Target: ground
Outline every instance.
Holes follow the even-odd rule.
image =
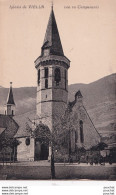
[[[71,164],[67,163],[55,163],[55,167],[56,179],[73,179],[78,180],[82,179],[97,180],[116,180],[116,164],[109,165],[107,162],[105,165],[92,165],[83,163],[79,164],[75,163]],[[5,179],[9,180],[24,179],[22,180],[29,179],[35,179],[33,180],[42,179],[51,179],[51,172],[50,163],[47,161],[38,161],[36,162],[26,162],[8,163],[3,166],[2,162],[1,164],[0,162],[0,179],[4,180]]]

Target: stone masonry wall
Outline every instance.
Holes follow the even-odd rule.
[[[75,144],[78,146],[76,147],[84,147],[85,149],[89,149],[93,146],[97,145],[100,141],[100,136],[91,120],[84,106],[78,102],[74,105],[74,106],[71,113],[70,112],[72,123],[73,123],[73,127],[76,132],[77,136],[77,140]],[[84,141],[85,142],[81,143],[80,132],[80,120],[84,121],[83,122],[83,135]],[[74,142],[75,142],[74,138],[73,141]]]
[[[68,79],[67,81],[68,76],[68,72],[65,66],[57,65],[53,64],[55,65],[51,65],[39,66],[40,72],[40,82],[37,86],[37,113],[38,117],[42,118],[42,122],[48,126],[51,130],[53,128],[54,120],[54,119],[59,117],[64,113],[64,109],[66,108],[68,97],[68,91],[67,93],[68,85]],[[61,74],[61,80],[59,83],[59,85],[56,85],[56,83],[54,79],[55,75],[55,67],[60,68]],[[48,87],[46,90],[45,86],[45,82],[44,67],[48,67]],[[65,87],[65,70],[67,74],[66,77],[66,90]]]
[[[20,161],[33,161],[34,159],[34,140],[32,137],[30,140],[30,145],[26,145],[26,142],[25,144],[26,139],[24,136],[23,138],[19,138],[17,139],[19,142],[20,143],[17,147],[17,160]]]

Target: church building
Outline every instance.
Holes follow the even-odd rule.
[[[19,144],[17,147],[17,161],[22,161],[47,160],[51,154],[51,150],[48,139],[46,143],[41,140],[39,136],[39,132],[52,132],[55,130],[57,123],[59,123],[61,118],[64,116],[68,123],[70,120],[71,136],[71,151],[73,152],[79,148],[84,147],[85,149],[89,149],[100,142],[100,136],[95,127],[83,104],[83,97],[80,90],[76,92],[73,102],[68,102],[68,70],[70,66],[70,60],[64,55],[63,48],[61,42],[53,9],[52,7],[47,27],[43,44],[41,48],[41,53],[39,57],[35,61],[35,67],[37,71],[37,89],[36,110],[36,114],[33,118],[31,125],[30,123],[31,128],[27,127],[24,127],[22,123],[20,124],[17,132],[14,137],[18,140]],[[12,96],[12,89],[10,88],[10,98],[13,102],[9,101],[7,102],[8,104],[5,110],[6,115],[15,115],[15,105]]]
[[[71,118],[71,125],[73,122],[73,126],[71,138],[71,148],[73,152],[76,147],[85,147],[86,150],[92,147],[92,145],[97,145],[100,141],[100,137],[86,110],[83,104],[82,94],[79,90],[75,96],[75,101],[68,103],[68,70],[70,66],[70,61],[64,54],[57,26],[54,14],[53,7],[52,7],[47,27],[43,44],[41,48],[41,54],[35,61],[35,67],[37,70],[37,91],[36,108],[35,127],[33,124],[33,131],[38,123],[39,128],[47,131],[49,129],[52,133],[56,126],[57,122],[61,122],[60,121],[61,116],[64,116],[67,110],[70,106],[70,110],[69,114]],[[39,136],[36,132],[36,138],[31,137],[29,132],[22,137],[15,136],[21,143],[17,149],[17,160],[38,160],[47,159],[50,155],[50,149],[49,144],[45,145],[39,140]],[[28,140],[28,142],[25,141]]]

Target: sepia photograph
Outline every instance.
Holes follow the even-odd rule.
[[[0,0],[0,85],[0,180],[51,180],[58,181],[116,181],[116,37],[116,13],[115,9],[116,5],[116,0],[86,0],[88,1],[80,0],[55,0],[51,1],[43,0]]]

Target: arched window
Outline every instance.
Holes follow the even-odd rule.
[[[55,78],[56,84],[58,87],[60,80],[61,82],[61,75],[60,68],[56,68],[55,71]]]
[[[46,78],[48,78],[48,67],[45,67],[44,72],[45,79]]]
[[[80,120],[80,142],[83,143],[84,141],[83,126],[83,122],[84,121]]]
[[[48,88],[48,79],[45,79],[45,88]]]
[[[38,86],[40,83],[40,68],[38,71]]]

